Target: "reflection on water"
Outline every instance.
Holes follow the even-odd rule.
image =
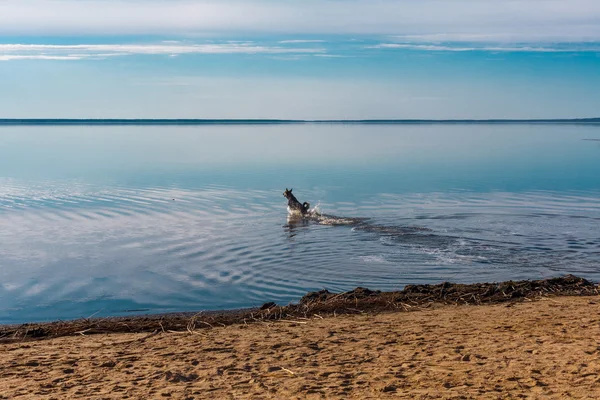
[[[466,282],[536,278],[572,273],[596,280],[600,279],[600,239],[596,231],[600,220],[600,182],[596,176],[600,166],[597,147],[581,138],[600,138],[600,129],[593,127],[555,126],[323,126],[302,125],[266,127],[122,127],[0,128],[0,323],[121,314],[143,310],[158,312],[255,306],[267,301],[285,303],[299,299],[309,289],[347,290],[359,285],[379,289],[398,289],[409,283],[427,283],[448,280]],[[300,199],[318,205],[310,218],[289,219],[281,190],[292,185]],[[297,136],[308,140],[296,143]]]

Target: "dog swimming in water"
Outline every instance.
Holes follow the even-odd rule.
[[[300,203],[297,199],[292,193],[293,188],[288,190],[287,187],[283,194],[288,200],[288,212],[291,214],[295,213],[299,213],[303,216],[309,213],[310,205],[308,202]]]

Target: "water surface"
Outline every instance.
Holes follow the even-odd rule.
[[[542,278],[569,273],[600,281],[600,176],[600,126],[555,125],[298,125],[262,126],[120,126],[0,127],[0,323],[137,313],[248,307],[272,300],[282,304],[296,300],[311,289],[347,290],[360,285],[375,289],[400,289],[408,283],[471,282]],[[308,221],[288,221],[283,191],[292,186],[297,197],[333,218]]]

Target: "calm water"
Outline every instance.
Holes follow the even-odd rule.
[[[564,125],[279,125],[265,126],[128,127],[0,127],[0,323],[151,312],[252,307],[271,300],[283,303],[297,300],[308,291],[326,288],[335,292],[361,286],[377,289],[401,289],[405,284],[447,281],[474,282],[547,277],[570,273],[600,281],[600,127]],[[329,217],[302,222],[288,222],[283,191],[287,187]]]

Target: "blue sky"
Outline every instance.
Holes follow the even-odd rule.
[[[312,119],[413,118],[565,118],[599,116],[600,80],[600,3],[596,0],[357,0],[301,1],[263,0],[227,1],[133,0],[7,0],[0,2],[0,118],[287,118]]]

